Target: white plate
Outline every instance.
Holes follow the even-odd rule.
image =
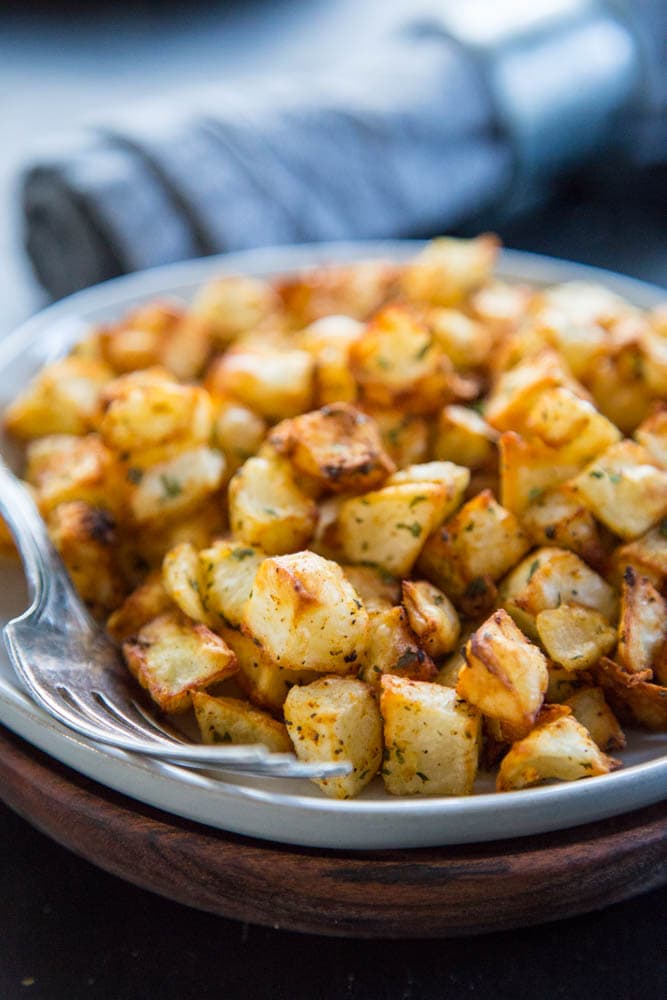
[[[379,778],[356,800],[339,802],[325,798],[312,783],[229,776],[218,778],[130,757],[122,752],[97,746],[55,722],[22,692],[4,652],[0,652],[0,722],[60,761],[122,793],[184,817],[240,834],[306,846],[355,849],[399,848],[473,842],[528,835],[581,824],[625,812],[658,801],[667,794],[667,734],[630,733],[622,770],[600,777],[500,795],[490,792],[489,782],[469,798],[392,798],[384,794]],[[113,280],[70,297],[37,315],[0,345],[0,405],[4,408],[37,369],[60,354],[84,334],[89,324],[114,319],[129,307],[155,296],[174,295],[188,299],[199,284],[222,271],[239,271],[259,275],[288,272],[318,262],[378,257],[405,259],[421,245],[406,241],[390,243],[343,244],[264,249],[168,266]],[[602,271],[540,256],[505,251],[497,271],[503,277],[543,285],[578,279],[603,283],[640,306],[652,306],[666,297],[658,288]],[[25,595],[20,568],[8,562],[1,564],[0,619],[3,623],[25,608]]]

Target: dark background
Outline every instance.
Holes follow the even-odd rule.
[[[56,846],[0,804],[0,998],[142,1000],[146,998],[312,998],[390,1000],[443,1000],[473,996],[498,1000],[528,998],[661,998],[667,994],[664,930],[667,889],[575,920],[472,939],[443,941],[361,942],[307,937],[243,925],[187,909],[126,885]],[[397,20],[403,10],[419,7],[404,0],[293,0],[289,3],[248,0],[244,3],[136,3],[128,8],[49,4],[0,9],[0,118],[3,154],[0,160],[0,335],[39,307],[43,299],[21,255],[14,178],[36,140],[78,124],[129,98],[174,92],[182,85],[279,67],[313,68],[326,52]],[[557,183],[551,202],[516,219],[489,216],[475,221],[476,228],[497,227],[507,244],[609,267],[664,284],[667,271],[664,176],[649,174],[628,179],[601,162]]]

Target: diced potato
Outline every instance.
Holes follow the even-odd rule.
[[[258,452],[266,434],[267,424],[260,415],[242,405],[230,400],[219,401],[213,429],[213,442],[225,455],[228,472],[232,473],[249,458]]]
[[[602,658],[596,670],[596,678],[613,710],[620,720],[631,725],[638,725],[646,729],[663,732],[667,731],[667,687],[653,683],[646,679],[646,675],[633,674],[620,665],[607,658]]]
[[[295,416],[311,408],[314,390],[314,360],[307,351],[258,345],[234,347],[216,361],[209,371],[206,382],[207,389],[215,395],[232,396],[267,420],[275,421]]]
[[[123,643],[123,653],[129,669],[161,709],[166,712],[181,712],[190,708],[192,691],[205,689],[238,671],[236,657],[223,640],[204,625],[191,623],[179,612],[166,612],[142,627],[136,636]]]
[[[484,234],[468,240],[445,237],[432,240],[408,265],[401,276],[400,283],[403,294],[410,299],[421,303],[425,301],[430,305],[446,307],[459,305],[467,295],[484,285],[491,276],[500,245],[497,237],[492,234]]]
[[[503,505],[521,518],[534,500],[577,474],[580,468],[580,463],[564,461],[562,454],[535,437],[529,441],[511,430],[502,434],[499,441],[500,465],[500,493]]]
[[[565,703],[571,710],[577,721],[586,728],[601,751],[607,751],[611,749],[622,749],[626,744],[625,736],[617,719],[607,703],[601,689],[597,687],[587,687],[573,694]]]
[[[163,580],[166,591],[182,612],[195,621],[211,624],[208,620],[208,615],[202,600],[202,583],[199,557],[197,551],[192,544],[185,542],[168,551],[163,563]]]
[[[47,435],[31,442],[27,449],[26,480],[35,490],[35,497],[42,513],[46,514],[59,504],[75,500],[83,501],[92,506],[117,510],[120,506],[118,495],[123,484],[120,468],[114,456],[97,435],[91,434],[85,436],[63,435]]]
[[[537,398],[545,389],[556,386],[570,387],[576,394],[586,398],[586,392],[571,376],[559,355],[552,350],[546,349],[520,363],[501,375],[485,403],[484,415],[489,424],[500,431],[512,430],[521,423]]]
[[[208,357],[211,347],[211,327],[199,317],[184,311],[180,306],[169,303],[152,302],[133,310],[117,324],[102,329],[99,336],[101,353],[116,372],[123,373],[158,365],[162,366],[178,379],[191,379],[199,375]]]
[[[556,548],[543,548],[535,551],[527,557],[506,577],[501,586],[499,596],[500,602],[512,616],[523,631],[534,639],[538,637],[536,618],[541,611],[558,608],[563,603],[576,604],[599,611],[610,625],[616,621],[618,606],[617,597],[612,587],[572,552]]]
[[[397,577],[407,577],[428,535],[436,527],[449,494],[448,486],[429,482],[395,484],[343,502],[338,513],[337,528],[344,559],[350,562],[373,563]]]
[[[103,619],[124,600],[127,588],[117,560],[117,535],[115,521],[107,510],[93,507],[82,501],[72,501],[58,505],[50,514],[47,523],[50,536],[66,567],[76,589],[94,616]]]
[[[497,455],[496,444],[499,434],[474,410],[453,404],[443,408],[439,417],[433,447],[434,458],[440,461],[447,460],[472,469],[480,469],[494,464]]]
[[[342,568],[346,577],[354,588],[357,594],[368,611],[386,610],[399,604],[401,591],[400,581],[390,574],[371,565],[353,565],[343,564]]]
[[[554,661],[569,670],[576,672],[589,669],[604,655],[608,654],[616,644],[616,631],[608,623],[606,618],[597,610],[574,604],[563,603],[559,607],[546,609],[538,613],[535,620],[538,637],[548,656]]]
[[[252,638],[248,637],[238,630],[222,625],[216,629],[237,658],[239,671],[233,678],[250,702],[278,716],[282,715],[283,706],[288,693],[292,687],[310,683],[322,675],[310,670],[290,670],[272,660],[265,650],[258,647]]]
[[[212,622],[216,620],[235,628],[240,627],[244,605],[251,592],[257,570],[267,554],[258,548],[231,541],[218,541],[212,546],[199,552],[199,576],[201,601]]]
[[[662,468],[667,468],[667,405],[659,404],[656,408],[643,422],[636,430],[634,435],[638,443],[649,452],[653,461]]]
[[[495,594],[494,584],[530,547],[529,540],[516,518],[496,502],[490,491],[484,491],[465,504],[453,518],[427,540],[417,565],[418,571],[443,591],[468,613],[482,612],[493,602]]]
[[[648,386],[644,377],[645,360],[640,345],[631,343],[613,355],[608,355],[597,358],[586,381],[598,409],[616,425],[623,433],[631,433],[648,415],[652,407],[654,396]]]
[[[408,465],[427,461],[429,446],[429,427],[425,418],[399,409],[364,406],[365,412],[372,416],[378,426],[385,449],[398,468],[402,468]]]
[[[315,503],[296,484],[289,464],[285,459],[255,456],[244,463],[231,480],[229,486],[229,511],[230,525],[235,535],[246,544],[259,547],[268,554],[279,554],[299,550],[309,543],[316,526],[318,513]]]
[[[342,315],[332,315],[316,321],[301,332],[297,340],[298,346],[310,352],[315,360],[315,391],[317,404],[321,406],[337,402],[355,403],[358,393],[357,386],[349,364],[349,349],[351,344],[363,330],[363,324],[350,317]]]
[[[437,342],[457,369],[466,370],[483,364],[487,361],[493,345],[493,333],[488,327],[472,319],[464,313],[453,309],[440,308],[430,310],[427,315],[427,322]]]
[[[114,394],[100,422],[100,433],[105,443],[111,448],[130,457],[147,449],[166,447],[176,448],[207,443],[211,434],[213,423],[213,405],[209,395],[203,388],[182,385],[166,380],[160,384],[135,384],[131,376],[122,376],[118,381],[122,387]],[[112,383],[108,388],[111,393]]]
[[[382,757],[382,723],[377,703],[369,687],[355,678],[325,677],[305,686],[291,688],[285,703],[285,720],[297,757],[301,760],[310,762],[331,761],[349,761],[353,767],[352,772],[345,776],[313,780],[330,797],[342,799],[357,795],[377,773]]]
[[[501,721],[504,730],[516,739],[526,734],[533,725],[542,705],[548,682],[547,662],[542,652],[520,631],[506,612],[501,609],[495,612],[470,638],[466,646],[466,665],[459,674],[456,690],[459,696],[480,710],[484,715]]]
[[[388,675],[382,678],[381,712],[384,722],[385,751],[382,773],[386,790],[394,795],[467,795],[471,793],[477,771],[481,733],[481,718],[477,710],[459,698],[453,689],[441,686]]]
[[[605,567],[608,556],[607,547],[599,526],[589,509],[585,506],[567,484],[546,491],[536,489],[532,502],[521,514],[521,522],[535,544],[543,546],[555,545],[575,552],[595,569],[599,571]]]
[[[550,706],[543,714],[537,725],[525,738],[514,744],[501,763],[496,786],[498,791],[509,791],[527,787],[551,780],[569,781],[608,773],[621,765],[602,753],[585,728],[569,713],[570,709],[564,706]]]
[[[452,365],[427,327],[404,306],[389,306],[376,315],[363,333],[350,347],[350,364],[363,398],[373,405],[388,407],[397,406],[414,413],[430,413],[452,397],[451,387]]]
[[[618,647],[617,656],[619,662],[629,673],[640,674],[651,671],[658,654],[667,637],[667,602],[646,577],[638,576],[630,565],[625,570],[621,598]]]
[[[424,681],[434,680],[437,672],[435,665],[428,654],[421,646],[417,637],[410,627],[407,613],[403,607],[398,606],[387,609],[369,612],[369,634],[365,653],[361,664],[360,677],[374,688],[378,688],[383,674],[392,674]]]
[[[4,416],[4,424],[9,433],[24,440],[55,434],[82,435],[93,429],[101,389],[113,376],[111,369],[99,360],[72,356],[49,365],[42,369],[25,390],[7,409]]]
[[[338,402],[279,424],[270,432],[269,441],[276,451],[289,459],[296,472],[310,477],[323,488],[336,492],[365,492],[381,484],[396,468],[384,450],[377,426],[371,418],[347,403]]]
[[[191,310],[194,315],[205,320],[210,327],[218,344],[225,345],[247,331],[251,331],[261,323],[274,317],[280,322],[281,302],[270,284],[260,279],[245,275],[226,275],[208,282],[197,293],[192,303]]]
[[[626,440],[609,448],[579,474],[572,485],[584,502],[608,528],[623,539],[630,540],[638,537],[667,515],[667,472],[656,467],[649,452],[638,444]]]
[[[507,338],[519,325],[530,302],[533,292],[529,286],[496,281],[491,281],[472,294],[469,305],[472,315],[490,329],[496,338]]]
[[[554,663],[548,663],[549,681],[545,697],[545,704],[557,704],[564,703],[584,687],[589,686],[593,683],[592,675],[586,671],[574,672]]]
[[[280,753],[292,753],[292,744],[285,725],[275,719],[268,713],[260,710],[239,699],[226,697],[214,697],[202,691],[194,691],[191,696],[197,722],[202,740],[206,744],[224,744],[249,745],[260,744],[266,746],[270,751]]]
[[[334,314],[340,314],[360,320],[366,320],[384,303],[394,289],[397,271],[396,265],[389,261],[377,260],[358,261],[351,265],[332,265],[312,268],[297,275],[279,280],[274,285],[287,311],[294,328],[301,329],[319,319]]]
[[[136,524],[153,523],[183,516],[198,506],[221,485],[225,468],[224,456],[220,452],[205,446],[200,446],[179,453],[174,457],[143,470],[138,470],[129,490],[129,510]]]
[[[129,556],[135,559],[140,579],[148,568],[161,567],[165,554],[180,544],[189,542],[198,550],[207,546],[225,533],[227,526],[223,502],[219,493],[212,493],[201,502],[191,509],[187,509],[182,516],[166,521],[156,520],[128,527],[125,537],[126,546],[129,550]]]
[[[135,635],[143,625],[167,611],[173,609],[173,603],[164,586],[161,571],[155,570],[139,586],[128,595],[120,606],[109,617],[107,623],[107,630],[113,639],[120,641]]]
[[[365,651],[368,629],[368,614],[339,565],[308,551],[268,558],[259,566],[251,594],[244,607],[242,630],[259,644],[275,662],[290,669],[308,669],[326,673],[350,673],[356,671]]]
[[[524,415],[519,427],[514,428],[528,437],[535,436],[548,446],[557,450],[563,462],[583,465],[620,440],[621,434],[615,426],[586,400],[581,398],[570,389],[559,386],[547,388],[540,392]]]
[[[470,481],[470,473],[468,469],[448,461],[435,461],[431,462],[409,465],[392,474],[386,482],[385,486],[392,486],[407,483],[416,484],[426,482],[438,484],[444,488],[441,506],[436,515],[435,524],[439,524],[453,513],[461,505],[466,490]]]
[[[655,586],[662,589],[667,578],[667,519],[663,518],[660,524],[639,538],[616,549],[613,555],[614,579],[620,588],[626,566],[631,566],[638,575],[647,577]]]
[[[435,658],[450,652],[455,648],[460,634],[460,621],[455,608],[443,592],[426,581],[412,581],[404,580],[402,584],[402,598],[411,628],[429,654]]]
[[[557,311],[571,322],[583,326],[595,323],[608,323],[611,319],[635,312],[634,308],[620,296],[605,286],[585,281],[574,280],[540,290],[539,297],[544,304]]]

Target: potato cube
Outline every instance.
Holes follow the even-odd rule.
[[[618,442],[621,436],[620,431],[590,403],[566,387],[550,387],[539,393],[523,417],[519,427],[514,428],[529,438],[537,437],[548,446],[557,450],[563,462],[584,465],[612,445]]]
[[[425,302],[435,306],[455,306],[461,303],[465,297],[483,285],[491,276],[500,245],[497,237],[492,234],[483,234],[473,239],[461,239],[442,237],[432,240],[405,268],[400,280],[401,290],[406,297],[419,303]]]
[[[224,507],[219,494],[213,493],[191,509],[187,509],[182,516],[164,521],[159,519],[138,525],[129,525],[125,535],[125,541],[128,548],[128,564],[136,560],[136,565],[127,573],[131,576],[139,574],[139,583],[145,574],[147,568],[161,567],[165,555],[173,548],[182,543],[189,542],[198,550],[211,544],[211,541],[222,536],[226,529],[226,519]]]
[[[363,324],[350,317],[342,315],[331,315],[314,322],[300,333],[297,341],[298,346],[308,351],[315,359],[315,392],[317,404],[321,406],[337,402],[355,403],[358,394],[357,385],[349,365],[349,350],[351,343],[363,332]]]
[[[268,713],[260,710],[239,699],[227,697],[214,697],[202,691],[192,691],[192,701],[202,740],[205,744],[222,744],[249,745],[260,744],[266,746],[270,751],[280,753],[292,753],[292,744],[285,725],[275,719]]]
[[[163,711],[177,713],[190,708],[192,691],[204,689],[236,673],[238,666],[235,655],[221,638],[204,625],[191,623],[179,612],[166,612],[142,627],[136,636],[123,643],[123,653],[129,669]]]
[[[153,302],[133,310],[117,324],[100,330],[100,343],[102,354],[115,371],[122,373],[160,365],[177,378],[185,380],[195,378],[201,371],[208,357],[211,347],[211,330],[209,325],[198,317],[171,303]]]
[[[167,611],[173,609],[173,603],[164,586],[161,571],[155,570],[139,586],[128,595],[120,606],[109,617],[107,623],[107,630],[113,639],[120,641],[135,635],[143,625]]]
[[[638,443],[649,452],[654,463],[663,468],[667,468],[667,405],[659,404],[656,408],[636,430],[634,435]]]
[[[474,320],[459,310],[441,308],[430,310],[427,315],[427,322],[438,344],[449,358],[457,369],[464,370],[482,365],[488,360],[493,344],[493,333],[488,327]]]
[[[444,488],[441,504],[435,518],[435,524],[439,524],[453,513],[461,504],[470,481],[470,473],[468,469],[448,461],[435,461],[409,465],[392,474],[386,482],[385,486],[393,486],[407,483],[416,484],[424,482],[434,483]]]
[[[259,451],[267,431],[267,424],[260,415],[242,405],[230,400],[219,401],[213,429],[213,442],[225,455],[228,473],[232,474],[240,465]]]
[[[456,690],[459,696],[478,708],[484,715],[500,721],[507,733],[511,732],[514,738],[519,738],[531,729],[542,705],[548,682],[547,661],[543,654],[517,627],[505,611],[497,610],[470,638],[466,646],[466,665],[459,674]]]
[[[160,522],[183,516],[193,510],[221,485],[225,468],[224,456],[220,452],[205,446],[200,446],[182,452],[171,458],[143,470],[136,470],[129,493],[129,511],[137,524]]]
[[[207,376],[206,386],[211,393],[224,396],[231,395],[255,412],[271,422],[295,416],[309,409],[313,401],[314,385],[314,360],[306,351],[261,345],[234,347],[214,363]]]
[[[403,607],[398,606],[384,610],[372,611],[369,616],[369,634],[365,654],[361,664],[360,677],[373,687],[378,688],[383,674],[393,674],[424,681],[434,680],[437,670],[431,658],[422,648],[417,637],[410,627],[406,611]]]
[[[340,314],[360,320],[366,320],[380,307],[394,290],[397,268],[393,263],[381,260],[368,260],[346,265],[316,267],[299,274],[275,282],[274,286],[287,310],[292,326],[296,329],[301,329],[319,319],[335,314]]]
[[[529,440],[512,431],[501,434],[499,442],[500,468],[500,495],[504,506],[518,516],[522,517],[529,505],[546,492],[558,486],[579,472],[580,463],[564,461],[563,454],[535,437]]]
[[[541,611],[558,608],[563,603],[576,604],[599,611],[610,625],[615,622],[618,608],[617,597],[612,587],[573,553],[566,550],[548,547],[536,550],[523,560],[503,581],[499,594],[500,601],[524,632],[537,641],[538,636],[536,618]]]
[[[451,688],[388,675],[383,677],[380,706],[384,724],[385,747],[382,773],[387,793],[398,795],[471,795],[477,771],[481,731],[481,718],[477,710],[459,698]]]
[[[280,300],[269,283],[260,279],[245,275],[225,275],[210,281],[200,288],[191,304],[191,311],[195,316],[204,320],[210,327],[217,343],[223,346],[246,332],[252,330],[267,319],[280,316],[281,308]]]
[[[569,781],[608,773],[621,765],[602,753],[585,728],[569,713],[570,709],[564,706],[550,706],[543,714],[535,727],[525,738],[514,744],[501,763],[496,786],[498,791],[509,791],[527,787],[551,780]]]
[[[559,386],[570,387],[576,394],[586,398],[586,392],[572,377],[558,354],[552,350],[546,349],[533,356],[529,357],[501,375],[485,403],[484,415],[489,424],[501,432],[511,430],[520,425],[537,398],[548,388]]]
[[[482,611],[493,602],[495,591],[493,584],[530,548],[530,542],[514,515],[498,504],[490,491],[486,490],[467,502],[451,520],[427,539],[417,566],[418,571],[447,594],[455,603],[471,614],[476,609]]]
[[[577,721],[586,728],[601,751],[607,751],[611,749],[622,749],[626,744],[625,736],[617,719],[607,703],[602,690],[597,687],[587,687],[573,694],[565,703],[571,710]]]
[[[554,663],[548,663],[549,681],[545,697],[545,704],[558,704],[566,702],[579,691],[593,683],[593,679],[590,673],[586,671],[574,672]]]
[[[667,518],[663,518],[658,525],[639,538],[616,549],[613,555],[613,571],[614,580],[620,588],[626,567],[631,566],[638,575],[647,577],[657,587],[662,589],[667,578]]]
[[[547,654],[552,660],[571,671],[587,670],[597,662],[601,656],[608,654],[616,644],[616,631],[608,623],[606,618],[597,610],[574,604],[563,603],[559,607],[546,609],[538,613],[535,620],[537,632],[540,641]]]
[[[444,593],[426,581],[406,581],[402,582],[402,598],[410,626],[427,652],[435,658],[450,652],[455,648],[460,634],[460,622],[456,610]]]
[[[235,628],[240,627],[243,609],[252,589],[256,573],[266,554],[260,549],[231,541],[219,541],[199,553],[199,575],[201,600],[211,620],[216,620]]]
[[[91,434],[85,436],[63,435],[49,435],[33,441],[28,445],[25,477],[29,484],[35,488],[36,499],[42,513],[46,514],[59,504],[75,500],[83,501],[92,506],[117,510],[120,506],[118,495],[123,484],[120,468],[114,456],[97,435]]]
[[[49,365],[42,369],[25,390],[7,409],[4,416],[4,424],[9,433],[24,440],[55,434],[82,435],[93,429],[101,389],[113,376],[111,369],[99,360],[72,356]]]
[[[535,544],[542,546],[554,545],[575,552],[599,572],[606,566],[608,555],[606,541],[597,522],[590,511],[568,485],[564,484],[553,489],[545,491],[536,489],[531,503],[521,514],[521,522]]]
[[[528,286],[492,280],[489,284],[485,284],[471,296],[469,307],[473,316],[492,331],[495,337],[507,338],[519,325],[530,303],[534,291]]]
[[[358,794],[376,774],[382,759],[382,722],[376,700],[368,686],[355,678],[325,677],[305,686],[291,688],[285,703],[285,720],[298,759],[309,762],[334,761],[349,761],[353,767],[352,772],[345,776],[313,780],[328,796],[339,799],[349,798]]]
[[[109,447],[129,456],[154,448],[176,448],[207,443],[211,434],[213,423],[213,405],[209,394],[201,387],[181,385],[166,379],[161,383],[143,384],[135,382],[132,376],[123,376],[117,380],[120,388],[115,393],[113,382],[108,388],[111,399],[100,422],[100,434]]]
[[[346,577],[354,588],[357,594],[368,611],[386,610],[399,604],[401,591],[400,582],[390,574],[371,565],[353,565],[343,564],[342,568]]]
[[[315,503],[297,486],[288,462],[284,459],[255,456],[244,463],[229,483],[229,516],[231,529],[239,539],[251,546],[257,546],[270,555],[292,552],[305,547],[311,539],[317,523],[318,513]]]
[[[210,624],[202,598],[202,583],[199,557],[197,551],[192,544],[185,542],[170,550],[166,555],[163,562],[163,581],[167,593],[184,614],[195,621]]]
[[[644,533],[667,514],[667,472],[657,468],[649,452],[638,444],[626,440],[609,448],[593,462],[573,481],[572,485],[584,502],[609,529],[624,539],[633,539]]]
[[[638,576],[630,565],[625,570],[621,599],[617,659],[629,673],[640,674],[651,671],[658,654],[667,637],[667,602],[646,577]]]
[[[490,466],[495,462],[497,453],[496,444],[499,434],[474,410],[455,404],[444,407],[439,417],[433,447],[434,459],[450,461],[472,469],[478,469]]]
[[[646,675],[633,674],[620,665],[607,658],[602,658],[596,669],[596,678],[614,712],[621,721],[654,731],[667,732],[667,687],[653,683],[646,679]]]
[[[266,651],[258,647],[252,639],[236,629],[222,625],[217,627],[217,631],[237,657],[239,671],[233,678],[251,703],[280,717],[286,697],[292,687],[310,683],[322,675],[310,670],[292,670],[285,668],[270,658]]]
[[[365,651],[368,629],[368,614],[339,565],[308,551],[265,559],[258,569],[252,591],[244,607],[242,630],[260,645],[275,662],[290,669],[308,669],[326,673],[350,673],[356,671]]]
[[[289,459],[296,472],[311,478],[322,488],[337,492],[365,492],[381,484],[396,468],[384,449],[377,427],[371,418],[347,403],[337,402],[310,413],[282,422],[271,431],[269,441],[276,451]]]
[[[364,409],[376,422],[386,451],[399,469],[414,463],[426,462],[429,449],[429,427],[426,418],[405,411],[401,409],[372,407],[365,404]]]

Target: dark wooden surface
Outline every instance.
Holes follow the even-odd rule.
[[[53,839],[113,874],[179,902],[238,920],[308,933],[369,938],[460,936],[529,926],[596,910],[667,883],[667,802],[606,821],[548,835],[487,844],[402,851],[334,852],[279,845],[223,833],[165,814],[117,794],[64,767],[6,731],[0,730],[0,795],[6,803]]]

